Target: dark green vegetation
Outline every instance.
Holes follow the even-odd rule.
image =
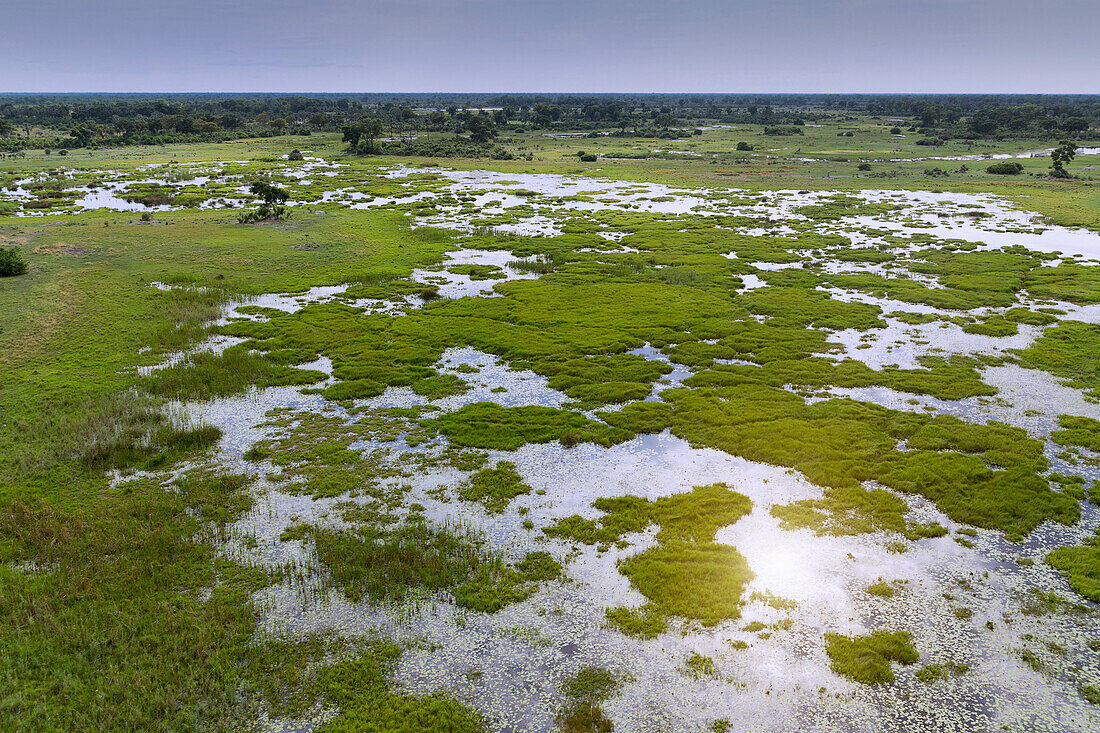
[[[896,662],[906,665],[914,664],[920,657],[911,644],[911,635],[905,631],[891,632],[879,630],[868,635],[851,637],[838,634],[826,634],[826,651],[830,659],[833,671],[865,684],[891,683],[894,679],[894,672],[890,662]]]
[[[657,546],[621,561],[619,569],[650,602],[639,612],[622,609],[609,611],[608,620],[623,632],[651,638],[663,628],[662,617],[679,616],[712,625],[722,620],[740,617],[739,603],[744,586],[754,575],[736,548],[713,542],[713,536],[719,528],[734,523],[752,510],[748,498],[730,490],[723,483],[694,488],[691,492],[653,500],[631,496],[597,500],[592,506],[606,514],[600,520],[586,520],[575,514],[544,530],[551,537],[570,538],[587,544],[620,542],[623,535],[641,531],[651,524],[658,525]]]
[[[447,591],[458,604],[473,610],[492,613],[512,603],[524,600],[537,590],[538,583],[557,577],[561,567],[545,552],[532,553],[515,566],[509,566],[497,555],[486,549],[480,538],[447,530],[433,529],[421,520],[414,520],[390,529],[380,530],[371,523],[364,523],[358,532],[338,531],[320,527],[295,529],[295,537],[312,537],[319,560],[330,574],[331,582],[344,590],[350,600],[401,601],[410,590]]]
[[[617,694],[623,683],[623,679],[608,670],[595,667],[585,667],[562,685],[562,693],[567,700],[555,717],[561,733],[612,733],[614,726],[601,709],[601,703]]]
[[[663,94],[617,94],[617,95],[367,94],[352,97],[337,94],[275,95],[11,95],[0,98],[0,150],[20,150],[30,147],[88,147],[98,145],[163,144],[288,134],[306,135],[321,131],[343,130],[345,142],[365,146],[365,152],[380,152],[373,141],[383,133],[397,136],[429,133],[427,142],[407,137],[385,145],[431,142],[431,132],[437,137],[466,132],[471,142],[483,143],[504,134],[531,130],[604,130],[624,137],[691,138],[693,127],[716,123],[760,126],[772,135],[803,135],[806,123],[850,119],[853,112],[890,119],[882,120],[883,133],[901,116],[908,130],[942,145],[946,138],[968,140],[1086,134],[1100,117],[1100,101],[1090,95],[876,96],[876,95],[663,95]],[[500,108],[490,112],[475,111],[477,107]]]
[[[6,247],[0,247],[0,277],[8,277],[26,274],[27,266],[18,249]]]

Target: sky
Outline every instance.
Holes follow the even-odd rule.
[[[0,0],[0,92],[549,92],[1100,93],[1100,0],[263,0]]]

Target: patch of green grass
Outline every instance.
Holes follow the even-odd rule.
[[[911,635],[906,631],[890,632],[880,630],[864,636],[850,637],[837,634],[826,634],[826,651],[830,659],[833,671],[863,684],[879,684],[893,682],[894,676],[891,661],[907,665],[915,663],[919,657],[911,642]]]
[[[608,625],[629,636],[641,639],[651,639],[655,638],[667,629],[667,620],[649,605],[637,610],[625,607],[609,608],[605,613]]]
[[[616,542],[625,534],[640,531],[650,524],[658,525],[657,546],[619,562],[619,569],[650,602],[643,612],[645,621],[640,623],[632,613],[619,612],[615,620],[632,628],[647,629],[659,625],[653,617],[678,616],[698,620],[709,626],[724,619],[740,617],[739,601],[744,587],[753,576],[744,558],[735,548],[713,542],[714,533],[720,528],[733,523],[752,510],[748,498],[730,490],[724,483],[695,488],[690,492],[653,500],[631,496],[598,499],[592,506],[606,514],[600,520],[586,520],[577,515],[566,518],[543,530],[548,536],[570,538],[589,544]]]
[[[217,355],[204,351],[193,355],[182,363],[155,371],[145,380],[145,387],[153,394],[177,399],[206,400],[238,394],[253,388],[293,385],[308,385],[324,379],[325,373],[277,365],[258,355],[239,347],[232,347]]]
[[[622,678],[605,669],[594,667],[586,667],[564,682],[561,689],[566,701],[557,714],[555,720],[561,733],[611,733],[614,729],[613,723],[606,716],[601,707],[601,703],[617,694],[623,685]]]
[[[916,678],[922,682],[929,684],[948,679],[952,676],[964,674],[969,670],[969,666],[964,664],[959,664],[952,662],[947,662],[942,664],[929,664],[925,665],[915,673]]]
[[[1080,446],[1096,452],[1100,452],[1100,421],[1091,418],[1067,415],[1060,415],[1057,420],[1061,430],[1056,430],[1051,433],[1051,439],[1056,443],[1063,445]]]
[[[1020,353],[1021,363],[1027,367],[1045,370],[1062,379],[1068,385],[1084,391],[1088,397],[1094,401],[1100,399],[1100,344],[1100,326],[1077,321],[1065,321],[1049,328],[1029,347]]]
[[[880,579],[866,588],[867,593],[880,597],[891,598],[896,595],[897,591],[895,586],[884,581]]]
[[[488,514],[500,514],[515,497],[531,493],[531,487],[525,483],[516,469],[515,463],[500,460],[494,468],[486,468],[476,472],[458,488],[458,495],[463,501],[480,502]]]
[[[705,678],[716,679],[718,676],[717,666],[713,658],[694,651],[680,670],[682,674],[696,680],[700,680]]]
[[[1079,594],[1093,601],[1100,602],[1100,535],[1096,535],[1082,545],[1076,546],[1058,547],[1046,555],[1046,562],[1064,575],[1069,583]]]
[[[777,510],[794,526],[820,526],[844,533],[882,529],[904,532],[904,503],[884,491],[864,489],[862,482],[873,480],[897,491],[924,495],[955,521],[1003,531],[1014,542],[1048,518],[1070,524],[1078,519],[1081,507],[1074,499],[1054,491],[1039,473],[1047,468],[1041,442],[1031,439],[1024,430],[996,423],[974,425],[946,415],[931,418],[844,399],[832,399],[808,404],[788,391],[747,383],[725,387],[666,390],[662,397],[673,405],[673,434],[687,439],[694,446],[710,446],[752,460],[799,469],[812,481],[827,488],[825,499]],[[902,439],[908,443],[907,450],[897,450]]]
[[[539,583],[560,575],[560,565],[544,552],[532,553],[514,567],[505,564],[499,555],[486,550],[482,539],[469,533],[430,527],[424,520],[413,517],[403,524],[386,527],[367,521],[358,533],[313,526],[308,533],[331,583],[341,588],[350,600],[402,601],[411,589],[450,593],[459,605],[481,612],[493,613],[510,604],[524,600],[537,590]]]
[[[127,483],[118,491],[97,499],[94,511],[58,508],[41,501],[5,504],[0,521],[0,649],[0,674],[9,684],[0,708],[0,727],[9,730],[241,730],[255,714],[237,695],[247,687],[240,663],[256,619],[248,595],[267,583],[265,575],[217,559],[210,539],[216,525],[226,525],[247,508],[242,477],[212,475],[182,477],[176,491],[148,478]],[[29,562],[37,570],[16,570],[11,566]]]
[[[632,433],[591,421],[580,414],[541,406],[502,407],[494,403],[482,402],[468,405],[456,411],[422,422],[426,428],[437,430],[453,444],[458,446],[498,450],[515,450],[527,443],[545,443],[557,440],[567,447],[586,442],[607,446],[631,439]]]

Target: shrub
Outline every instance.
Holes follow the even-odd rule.
[[[736,148],[737,151],[749,151],[753,150],[753,146],[746,142],[742,141],[737,143]]]
[[[991,174],[1002,175],[1018,175],[1023,171],[1023,167],[1020,163],[1012,161],[1003,161],[993,164],[987,167],[987,172]]]
[[[304,157],[302,153],[297,149],[293,149],[288,155],[288,161],[303,161]]]
[[[18,249],[14,248],[0,248],[0,277],[15,276],[25,274],[27,270],[27,266],[25,262],[22,258]]]
[[[899,135],[903,132],[902,131],[900,127],[895,126],[891,128],[889,132],[890,132],[891,135]]]
[[[579,156],[582,162],[594,162],[597,160],[597,156],[593,154],[587,154]]]
[[[858,170],[863,171],[870,171],[872,168],[870,164],[865,162],[861,162],[857,167]]]

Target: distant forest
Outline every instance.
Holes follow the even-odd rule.
[[[672,137],[691,134],[691,129],[708,124],[802,125],[825,119],[880,117],[937,139],[1087,138],[1100,136],[1100,95],[847,95],[505,94],[43,94],[35,95],[0,95],[0,151],[13,152],[30,148],[69,148],[213,141],[250,137],[342,131],[351,147],[362,150],[364,137],[372,153],[376,136],[429,132],[469,133],[470,146],[490,146],[499,133],[538,130],[584,131],[603,130],[622,135]],[[381,144],[376,151],[389,152]]]

